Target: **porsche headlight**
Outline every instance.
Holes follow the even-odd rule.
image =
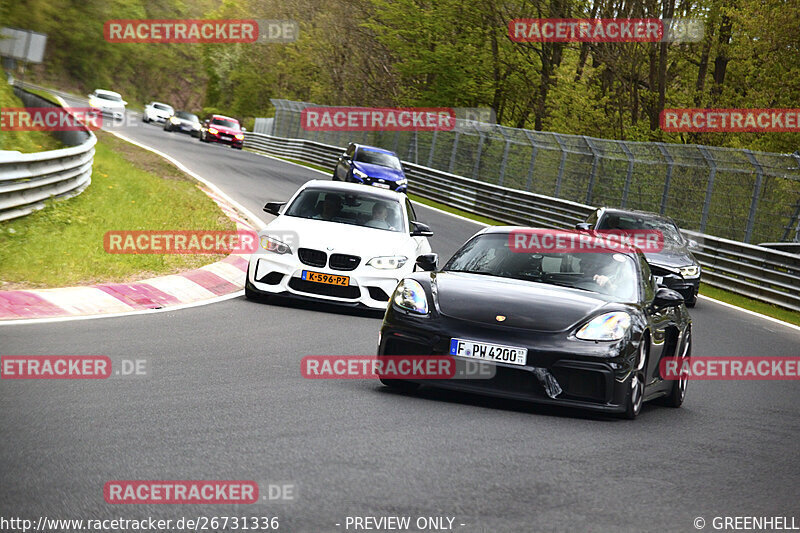
[[[170,123],[171,123],[175,125],[179,125],[181,120],[174,116],[173,116],[169,118]]]
[[[405,256],[383,256],[379,257],[374,257],[367,262],[367,265],[379,269],[397,269],[402,267],[407,262],[408,258]]]
[[[291,248],[286,244],[272,237],[268,236],[260,236],[260,244],[263,249],[267,251],[279,254],[292,254]]]
[[[423,315],[428,314],[428,309],[427,298],[424,290],[420,283],[414,280],[408,279],[403,279],[398,285],[393,296],[394,303],[401,308]]]
[[[692,265],[690,266],[682,267],[679,269],[681,275],[685,278],[697,277],[700,273],[700,267],[696,265]]]
[[[368,177],[368,174],[359,170],[354,168],[353,171],[353,175],[355,176],[363,179]]]
[[[576,337],[583,340],[598,341],[615,341],[621,339],[625,335],[631,324],[631,318],[628,313],[621,311],[616,311],[597,316],[579,329],[576,334]]]

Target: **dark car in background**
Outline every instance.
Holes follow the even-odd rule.
[[[657,285],[644,254],[637,248],[621,252],[607,250],[592,252],[520,252],[508,244],[516,228],[495,226],[484,229],[468,240],[438,272],[435,258],[420,255],[416,265],[425,270],[402,278],[389,303],[379,338],[378,356],[435,355],[489,365],[495,371],[489,379],[454,377],[449,379],[401,380],[380,378],[385,385],[410,392],[422,384],[501,397],[579,408],[636,418],[644,402],[657,399],[668,406],[679,407],[685,399],[686,379],[667,379],[659,373],[662,358],[677,358],[682,361],[691,354],[691,320],[680,293]]]
[[[697,243],[685,237],[672,219],[668,217],[644,211],[603,208],[597,210],[588,216],[584,223],[577,224],[576,228],[580,230],[659,230],[663,236],[663,249],[657,252],[651,251],[644,252],[656,281],[659,285],[675,290],[683,295],[687,307],[695,307],[700,284],[701,266],[690,250],[697,247]]]
[[[198,137],[200,133],[201,125],[199,118],[194,114],[184,111],[178,111],[164,122],[164,131],[170,132],[174,131],[191,134],[194,137]]]
[[[234,148],[243,149],[244,134],[239,122],[237,119],[219,115],[213,115],[201,125],[199,136],[200,142],[213,142],[227,144]]]
[[[350,143],[346,151],[340,156],[333,173],[333,180],[360,183],[400,192],[407,192],[407,180],[400,159],[394,152],[373,146]]]

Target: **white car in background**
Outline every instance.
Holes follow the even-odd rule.
[[[89,101],[89,105],[93,108],[97,109],[104,115],[110,116],[114,119],[123,119],[125,115],[125,107],[128,103],[123,100],[119,93],[100,89],[96,89],[94,92],[88,95]]]
[[[322,300],[333,303],[379,310],[385,309],[399,281],[412,272],[417,262],[428,264],[436,261],[427,238],[433,234],[428,226],[416,220],[413,207],[405,194],[349,183],[313,180],[303,185],[288,202],[269,202],[263,210],[278,216],[260,232],[257,249],[250,257],[245,288],[245,295],[251,299],[262,299],[266,296],[288,296],[293,298]]]
[[[167,121],[175,112],[171,106],[160,102],[151,102],[145,106],[143,114],[143,122],[147,123],[155,121],[163,123]]]

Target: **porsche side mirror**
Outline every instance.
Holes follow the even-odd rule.
[[[591,228],[589,224],[584,222],[580,223],[575,224],[575,229],[581,231],[589,231]]]
[[[280,214],[280,209],[284,206],[286,202],[267,202],[262,210],[270,214],[276,215],[276,216]]]
[[[657,310],[672,307],[677,307],[684,303],[684,299],[682,295],[676,291],[665,287],[661,287],[657,289],[653,303],[653,307]]]
[[[433,232],[428,225],[421,222],[411,221],[412,229],[410,234],[412,237],[415,236],[429,237],[433,236]]]
[[[435,271],[438,266],[438,254],[434,253],[430,253],[417,256],[415,265],[424,271]]]

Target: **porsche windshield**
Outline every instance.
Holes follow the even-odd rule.
[[[463,246],[442,269],[446,271],[473,273],[550,284],[595,292],[611,296],[621,301],[635,301],[637,297],[637,272],[633,259],[625,254],[609,252],[559,252],[535,253],[514,251],[509,245],[509,233],[492,233],[476,237]]]
[[[301,192],[288,208],[285,214],[294,217],[314,219],[399,232],[404,229],[402,210],[399,202],[366,193],[358,193],[310,188]]]

